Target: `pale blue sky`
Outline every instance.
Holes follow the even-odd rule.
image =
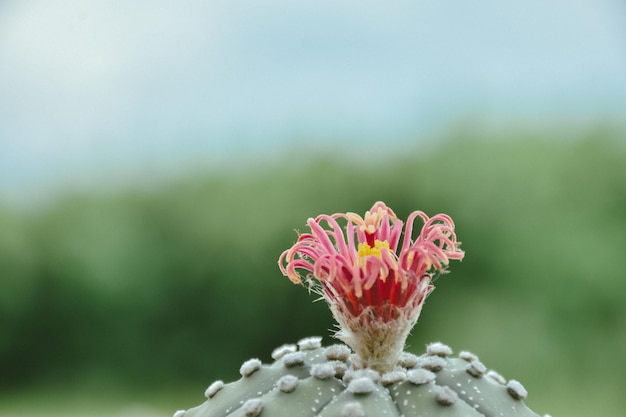
[[[435,136],[463,118],[498,124],[548,125],[553,121],[583,125],[601,120],[626,120],[626,6],[621,0],[592,0],[356,1],[226,0],[222,1],[18,0],[0,3],[0,199],[57,188],[61,184],[82,186],[112,178],[123,179],[136,174],[165,176],[189,164],[217,165],[247,155],[272,156],[287,148],[322,149],[331,145],[366,152],[384,142],[395,151],[408,141]]]

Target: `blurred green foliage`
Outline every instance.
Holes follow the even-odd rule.
[[[427,341],[442,340],[457,349],[475,350],[487,365],[524,382],[530,392],[529,404],[540,411],[573,410],[552,402],[565,392],[590,390],[598,393],[589,409],[602,416],[602,404],[624,400],[616,391],[626,385],[626,374],[613,371],[626,368],[626,284],[623,257],[626,246],[626,154],[618,133],[600,131],[566,141],[520,135],[519,139],[451,139],[436,149],[421,152],[418,146],[390,159],[355,160],[293,155],[274,165],[233,172],[198,175],[154,189],[142,188],[68,195],[43,210],[19,211],[5,207],[0,214],[0,387],[26,387],[51,381],[78,381],[93,374],[130,384],[197,384],[199,393],[212,379],[235,379],[240,362],[253,356],[268,361],[272,348],[308,335],[328,335],[334,325],[325,305],[281,276],[276,264],[279,254],[296,240],[294,229],[305,230],[306,219],[319,213],[364,212],[377,200],[384,200],[402,219],[417,208],[431,215],[444,211],[453,217],[467,259],[451,266],[452,273],[439,279],[409,342],[417,353]]]

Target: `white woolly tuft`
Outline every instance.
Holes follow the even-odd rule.
[[[526,398],[528,394],[527,390],[524,387],[521,383],[515,380],[510,380],[507,384],[507,390],[512,397],[518,400],[522,400]]]
[[[280,391],[287,393],[293,392],[299,384],[299,380],[296,376],[292,375],[284,375],[278,380],[276,385]]]
[[[304,338],[297,342],[298,345],[300,350],[312,350],[317,349],[322,347],[322,337],[313,336],[315,337],[310,337]]]
[[[350,348],[346,345],[342,344],[337,344],[326,347],[325,354],[328,360],[338,360],[342,361],[346,361],[352,352]]]
[[[502,385],[506,385],[507,381],[506,380],[502,375],[495,371],[493,370],[491,370],[487,372],[487,376],[496,382]]]
[[[486,369],[485,365],[481,362],[477,360],[474,360],[468,364],[466,368],[466,372],[475,377],[478,378],[482,377],[485,373],[487,369]]]
[[[241,367],[240,368],[240,374],[245,377],[248,377],[261,368],[262,364],[261,360],[254,358],[256,359],[251,359],[243,363]]]
[[[451,389],[447,386],[442,386],[438,393],[436,395],[436,399],[439,404],[444,405],[452,405],[458,400],[458,396],[456,392]]]
[[[376,385],[374,381],[367,377],[359,377],[361,378],[356,378],[350,381],[346,390],[354,394],[368,394],[372,392],[376,389]]]
[[[329,362],[313,364],[310,370],[310,375],[318,379],[323,380],[330,378],[335,376],[335,368],[334,364]]]
[[[183,417],[185,415],[186,411],[187,410],[180,410],[176,411],[173,415],[173,417]]]
[[[466,351],[461,351],[459,354],[459,358],[460,358],[468,362],[476,361],[479,360],[478,356],[470,352]]]
[[[341,378],[344,376],[348,369],[347,365],[343,362],[338,360],[333,360],[335,361],[331,361],[327,362],[327,363],[332,365],[334,369],[335,373],[336,378]]]
[[[436,372],[441,370],[447,363],[446,359],[438,356],[428,356],[420,358],[420,365],[424,368]]]
[[[381,384],[385,386],[404,381],[407,379],[407,371],[403,368],[398,368],[386,373],[381,376]]]
[[[211,398],[220,390],[224,387],[224,384],[222,380],[217,380],[212,383],[206,390],[204,394],[207,399]]]
[[[418,362],[418,358],[419,357],[414,354],[407,352],[402,352],[399,356],[397,362],[399,366],[406,368],[413,368]]]
[[[435,380],[436,376],[434,373],[426,369],[418,368],[420,369],[415,369],[407,371],[407,380],[413,384],[420,385],[428,383]]]
[[[285,366],[290,367],[304,364],[305,359],[307,355],[303,352],[295,352],[284,355],[282,359]]]
[[[442,357],[446,357],[452,355],[453,351],[449,346],[444,344],[440,342],[435,342],[428,345],[427,346],[426,350],[428,355],[433,355]]]
[[[344,383],[348,384],[353,380],[359,378],[368,378],[374,382],[378,382],[381,377],[380,373],[372,369],[360,369],[356,370],[351,370],[345,373],[343,379]]]
[[[263,401],[259,398],[248,399],[243,405],[242,408],[246,417],[255,417],[261,414],[263,407]]]
[[[278,360],[280,359],[285,355],[289,353],[292,353],[297,351],[297,346],[294,344],[286,344],[277,348],[272,352],[271,356],[274,360]]]

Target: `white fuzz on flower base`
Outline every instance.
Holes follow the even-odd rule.
[[[397,319],[390,321],[386,321],[377,316],[373,309],[366,309],[357,317],[352,317],[348,314],[343,314],[337,310],[337,306],[331,305],[331,310],[341,329],[334,336],[350,346],[358,356],[352,360],[356,368],[371,368],[382,373],[390,371],[396,366],[405,346],[405,342],[411,330],[416,323],[420,313],[421,305],[415,309],[397,309]]]

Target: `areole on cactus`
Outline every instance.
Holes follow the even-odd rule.
[[[279,270],[293,282],[320,294],[328,303],[340,330],[334,335],[345,343],[323,347],[320,337],[304,338],[296,344],[283,345],[272,352],[273,363],[265,366],[259,359],[249,359],[240,367],[241,379],[227,384],[215,380],[205,391],[206,401],[198,407],[175,412],[174,417],[260,416],[293,417],[301,416],[342,417],[388,416],[393,417],[459,416],[476,417],[539,416],[522,403],[528,393],[518,381],[505,379],[495,371],[488,371],[475,354],[463,351],[455,358],[450,347],[438,342],[428,345],[425,353],[419,356],[403,351],[406,338],[418,319],[426,297],[434,289],[433,280],[437,274],[446,273],[450,260],[460,260],[465,256],[457,240],[452,219],[443,213],[430,217],[420,211],[411,212],[405,224],[383,202],[377,202],[363,217],[354,213],[323,215],[308,219],[309,233],[299,234],[297,242],[279,256]],[[419,232],[414,232],[416,220],[424,222]]]

